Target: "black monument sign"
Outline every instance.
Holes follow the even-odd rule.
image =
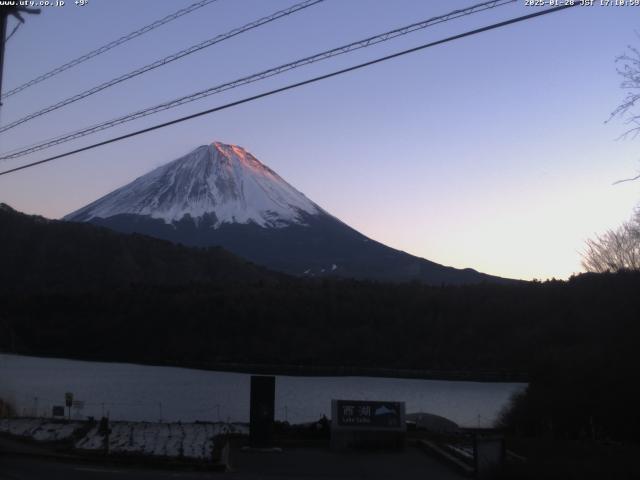
[[[250,405],[250,446],[256,448],[260,448],[271,447],[274,419],[275,395],[275,376],[251,376],[251,382]]]

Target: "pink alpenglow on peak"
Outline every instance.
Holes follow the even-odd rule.
[[[177,222],[187,215],[196,220],[206,215],[216,214],[215,228],[225,223],[254,223],[263,227],[282,227],[294,223],[303,224],[302,214],[316,215],[327,213],[240,146],[216,142],[197,148],[184,156],[155,169],[88,205],[70,214],[66,218],[71,220],[86,221],[96,218],[107,218],[123,214],[143,215],[162,220],[166,223]]]
[[[435,285],[509,281],[467,269],[455,269],[396,250],[367,237],[335,217],[329,214],[240,146],[216,142],[196,148],[189,153],[146,174],[67,216],[65,220],[91,223],[123,233],[139,233],[188,246],[203,247],[221,247],[251,262],[286,274],[313,277],[333,276],[382,281],[419,281]]]

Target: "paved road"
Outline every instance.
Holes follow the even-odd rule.
[[[201,480],[211,478],[216,474],[221,480],[224,474],[200,472],[164,471],[152,469],[126,468],[77,463],[71,463],[54,460],[47,460],[24,456],[0,455],[0,480],[108,480],[112,479],[121,480],[178,480],[182,479]]]
[[[359,452],[335,453],[325,449],[288,449],[281,453],[246,453],[238,451],[232,452],[231,461],[236,472],[226,473],[225,478],[236,480],[278,480],[282,479],[311,480],[327,480],[331,479],[350,480],[388,480],[392,479],[415,480],[457,480],[465,478],[418,449],[411,447],[400,453],[373,453]]]
[[[79,463],[0,453],[0,480],[177,480],[202,480],[211,478],[235,480],[327,480],[331,479],[348,480],[387,480],[397,478],[403,479],[458,480],[464,478],[420,451],[410,448],[404,453],[375,454],[359,453],[340,454],[318,449],[299,449],[287,450],[283,453],[247,453],[237,452],[233,455],[234,471],[226,473],[148,469]]]

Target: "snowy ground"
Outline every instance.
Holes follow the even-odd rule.
[[[212,459],[215,438],[219,435],[233,433],[248,434],[248,427],[240,424],[216,423],[160,423],[138,422],[110,422],[109,451],[113,454],[133,454],[202,460]],[[75,441],[75,449],[92,451],[105,450],[105,438],[99,433],[97,424],[82,436],[82,430],[88,425],[84,422],[66,422],[32,418],[0,419],[0,432],[29,438],[42,442],[57,441],[71,439],[76,432],[81,438]]]
[[[37,441],[49,442],[65,440],[71,438],[74,432],[82,428],[83,422],[70,422],[66,423],[36,418],[20,418],[18,419],[0,419],[0,432],[33,439]]]
[[[110,424],[111,432],[109,438],[109,452],[114,453],[122,453],[206,460],[212,458],[215,436],[232,433],[248,433],[248,428],[226,423],[160,423],[134,422],[113,422]],[[83,450],[104,450],[104,437],[100,435],[97,426],[89,431],[87,435],[76,443],[75,448]]]

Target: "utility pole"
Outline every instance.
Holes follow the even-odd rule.
[[[0,96],[2,93],[2,81],[4,65],[4,59],[5,43],[7,31],[7,23],[9,11],[5,6],[0,12]],[[0,99],[0,101],[0,107],[2,104]]]
[[[8,17],[11,15],[15,17],[19,22],[24,23],[24,20],[21,13],[34,14],[39,14],[41,10],[18,6],[2,6],[0,9],[0,97],[2,93],[2,83],[4,67],[4,57],[7,29]],[[1,99],[0,101],[0,107],[2,104]]]

